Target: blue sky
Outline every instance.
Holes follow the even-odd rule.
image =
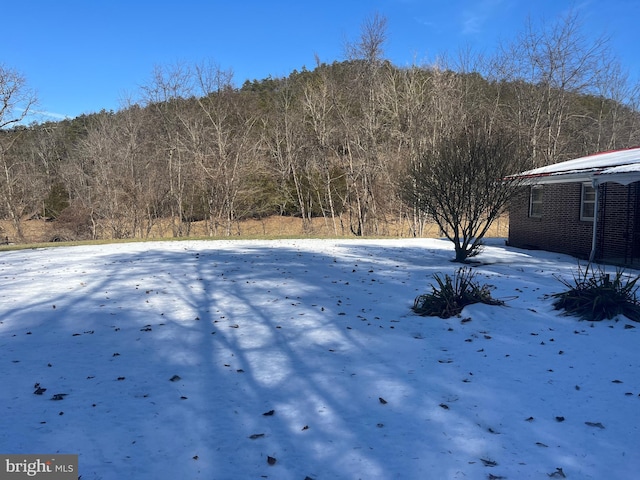
[[[398,66],[431,59],[446,52],[453,54],[469,45],[476,52],[492,53],[500,40],[509,41],[524,27],[526,19],[553,21],[571,9],[577,11],[587,35],[609,35],[611,47],[633,78],[640,78],[637,20],[640,16],[640,0],[586,0],[574,2],[559,0],[326,0],[319,2],[272,0],[176,0],[26,0],[3,2],[0,63],[21,72],[38,95],[41,120],[71,117],[104,109],[118,110],[124,97],[137,97],[141,85],[149,83],[154,66],[169,66],[178,62],[195,63],[211,60],[225,69],[233,70],[235,83],[240,86],[245,80],[288,75],[293,69],[314,68],[316,53],[323,63],[344,59],[344,43],[357,39],[363,21],[377,11],[388,20],[386,57]]]

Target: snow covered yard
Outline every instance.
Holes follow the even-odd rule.
[[[564,290],[554,274],[570,278],[578,263],[568,256],[511,249],[494,242],[479,258],[477,281],[494,285],[493,296],[507,301],[505,307],[476,305],[465,308],[460,318],[443,319],[413,316],[410,308],[416,295],[427,292],[434,272],[454,273],[452,245],[442,240],[404,240],[189,241],[43,249],[0,253],[0,453],[78,453],[81,480],[106,479],[467,479],[631,479],[640,472],[640,387],[639,326],[623,318],[594,324],[559,315],[544,296]]]

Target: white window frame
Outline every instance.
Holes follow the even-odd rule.
[[[596,193],[595,189],[591,183],[582,183],[581,188],[580,213],[580,220],[585,221],[594,222],[595,210]],[[585,214],[586,206],[590,206],[589,213],[593,212],[592,215]]]
[[[531,186],[529,200],[529,217],[534,218],[542,218],[543,194],[543,185],[535,185]],[[534,201],[534,192],[539,192],[536,199]]]

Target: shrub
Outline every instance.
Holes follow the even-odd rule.
[[[640,304],[637,297],[637,291],[640,285],[636,285],[640,276],[633,277],[625,274],[623,269],[618,268],[613,278],[600,267],[594,269],[589,263],[584,269],[579,265],[578,272],[573,274],[573,282],[557,277],[569,290],[552,295],[555,299],[553,303],[554,308],[558,310],[563,309],[565,315],[576,315],[585,320],[598,321],[605,319],[611,319],[619,315],[624,315],[633,321],[640,322]]]
[[[453,278],[448,275],[434,274],[437,287],[431,284],[432,292],[427,294],[423,294],[416,297],[412,310],[416,313],[423,316],[438,316],[442,318],[448,318],[459,314],[466,305],[481,303],[492,305],[503,305],[504,302],[492,298],[490,292],[491,287],[485,284],[481,286],[474,279],[475,273],[471,268],[461,267],[454,273]]]
[[[55,183],[51,188],[47,197],[44,201],[44,214],[46,218],[55,219],[69,206],[69,194],[63,184],[59,183]]]
[[[53,227],[53,231],[50,237],[49,241],[68,241],[83,240],[93,238],[93,222],[90,210],[84,207],[77,202],[71,202],[73,203],[63,210],[52,223]]]

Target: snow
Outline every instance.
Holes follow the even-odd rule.
[[[597,174],[601,175],[610,175],[622,173],[633,173],[640,172],[640,159],[638,163],[622,165],[614,167],[607,168],[602,170]]]
[[[535,176],[546,175],[567,174],[588,171],[597,171],[604,168],[640,164],[640,147],[600,153],[541,167],[522,173],[523,176]]]
[[[636,163],[632,163],[609,168],[605,168],[594,174],[594,184],[604,183],[608,181],[612,181],[624,185],[640,181],[640,160]]]
[[[637,325],[624,318],[594,324],[558,314],[547,296],[565,289],[555,276],[571,279],[578,262],[569,256],[512,249],[496,239],[477,259],[477,280],[494,286],[493,296],[506,301],[506,306],[471,305],[451,320],[415,316],[410,309],[416,295],[428,292],[434,273],[454,273],[452,244],[440,239],[382,240],[187,241],[81,246],[2,252],[0,260],[0,453],[78,453],[81,480],[270,478],[275,479],[538,479],[543,478],[630,479],[640,470],[640,364]]]

